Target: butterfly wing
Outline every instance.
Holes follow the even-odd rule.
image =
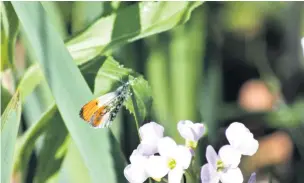
[[[114,118],[116,117],[117,113],[121,107],[126,98],[130,95],[130,93],[128,89],[129,85],[125,84],[117,89],[116,91],[106,94],[91,101],[84,105],[81,109],[79,114],[81,118],[85,120],[87,122],[94,128],[100,128],[109,127]]]
[[[105,109],[107,104],[108,103],[112,101],[117,95],[115,92],[111,92],[111,93],[106,94],[93,100],[92,100],[86,104],[82,107],[79,114],[81,118],[87,122],[91,122],[91,119],[96,112],[101,108]]]
[[[107,111],[107,109],[103,107],[100,107],[94,114],[91,118],[90,123],[90,125],[94,128],[102,128],[107,127],[109,126],[111,122],[110,117],[111,112],[109,111]]]
[[[80,117],[87,122],[90,122],[92,115],[94,115],[94,114],[99,108],[98,104],[98,100],[96,99],[93,100],[84,105],[81,109],[79,113]]]

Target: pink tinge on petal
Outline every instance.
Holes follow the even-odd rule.
[[[139,132],[141,140],[146,140],[150,141],[156,139],[162,138],[163,136],[164,131],[164,127],[154,122],[150,122],[150,123],[145,124],[139,128]]]
[[[208,145],[206,151],[206,158],[208,162],[210,165],[211,167],[212,165],[213,169],[216,169],[217,166],[216,163],[219,159],[219,157],[214,149],[211,145]]]
[[[201,169],[201,183],[218,183],[219,181],[219,176],[217,174],[216,170],[211,166],[208,163],[204,165],[203,166]]]
[[[137,149],[138,152],[143,155],[146,156],[155,155],[153,154],[157,153],[157,143],[153,144],[153,143],[148,144],[148,143],[141,142],[138,146]]]
[[[178,130],[180,134],[184,139],[194,141],[195,139],[195,133],[191,128],[193,124],[192,122],[188,120],[183,120],[185,121],[180,121],[177,126]]]
[[[193,123],[192,129],[195,135],[194,136],[194,141],[198,141],[204,134],[205,132],[205,128],[203,124],[199,123],[195,123],[194,125]]]

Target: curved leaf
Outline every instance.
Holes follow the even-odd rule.
[[[17,135],[19,127],[21,115],[21,107],[20,94],[18,90],[17,90],[7,107],[3,114],[1,118],[1,172],[1,182],[4,183],[9,183],[10,181],[11,174],[13,162],[14,149]]]
[[[43,74],[41,70],[38,65],[39,64],[35,64],[31,66],[27,69],[27,70],[25,74],[23,75],[22,79],[18,85],[18,90],[19,88],[20,93],[22,93],[22,101],[24,101],[29,94],[33,92],[33,91],[36,87],[41,81],[43,78]]]
[[[115,171],[112,156],[115,156],[116,159],[122,162],[124,161],[120,159],[120,155],[115,155],[111,150],[111,145],[116,146],[118,144],[111,144],[109,137],[109,130],[105,129],[101,131],[92,129],[79,118],[78,114],[82,105],[92,98],[92,95],[83,78],[79,70],[72,59],[59,35],[49,20],[40,2],[12,2],[16,12],[23,27],[30,44],[33,48],[34,53],[37,59],[40,63],[44,72],[46,80],[51,90],[61,115],[70,134],[81,154],[85,165],[87,166],[92,182],[116,182],[117,177],[123,177],[123,171],[115,175]]]
[[[19,25],[18,19],[13,8],[11,4],[11,2],[1,2],[0,6],[1,12],[1,68],[0,66],[1,71],[9,67],[13,67],[15,43],[18,31]]]
[[[57,109],[54,103],[45,113],[44,113],[38,122],[34,123],[18,141],[18,145],[16,150],[14,168],[14,172],[18,172],[21,169],[25,169],[28,164],[29,159],[32,152],[34,148],[36,141],[40,135],[44,133],[46,128],[48,127],[50,123],[49,124],[50,119],[52,119]]]
[[[1,115],[2,115],[11,98],[12,96],[7,89],[2,86],[4,85],[1,85]]]
[[[76,63],[79,64],[83,63],[119,45],[127,43],[158,33],[171,29],[175,26],[183,23],[188,20],[193,9],[194,9],[204,2],[193,2],[181,1],[179,2],[140,2],[119,11],[107,17],[101,18],[83,32],[73,38],[66,43],[67,47]]]
[[[121,65],[111,57],[101,57],[101,58],[94,60],[80,66],[83,68],[88,67],[84,70],[88,71],[83,73],[86,78],[88,78],[88,74],[92,76],[96,73],[94,86],[93,90],[96,95],[100,95],[110,91],[110,90],[114,90],[127,81],[134,80],[132,84],[132,91],[133,95],[125,102],[125,106],[134,116],[137,122],[137,123],[141,123],[146,117],[151,107],[152,99],[151,89],[146,80],[139,74],[135,72],[128,68],[126,68],[122,65]],[[99,67],[100,69],[96,71]]]

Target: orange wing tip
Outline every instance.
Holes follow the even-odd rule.
[[[96,99],[93,100],[84,105],[81,109],[79,113],[79,116],[86,121],[89,122],[91,118],[98,109],[99,109],[98,104],[98,100]]]
[[[91,122],[90,123],[92,127],[97,128],[102,128],[104,127],[104,123],[108,121],[110,113],[108,113],[106,109],[104,107],[100,107],[94,114],[95,115],[91,118]]]

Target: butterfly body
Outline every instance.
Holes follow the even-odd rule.
[[[129,86],[129,83],[127,83],[117,89],[113,92],[108,93],[97,98],[89,102],[82,107],[79,114],[81,118],[87,122],[94,128],[102,128],[109,127],[117,115],[123,104],[126,100],[131,94]]]

